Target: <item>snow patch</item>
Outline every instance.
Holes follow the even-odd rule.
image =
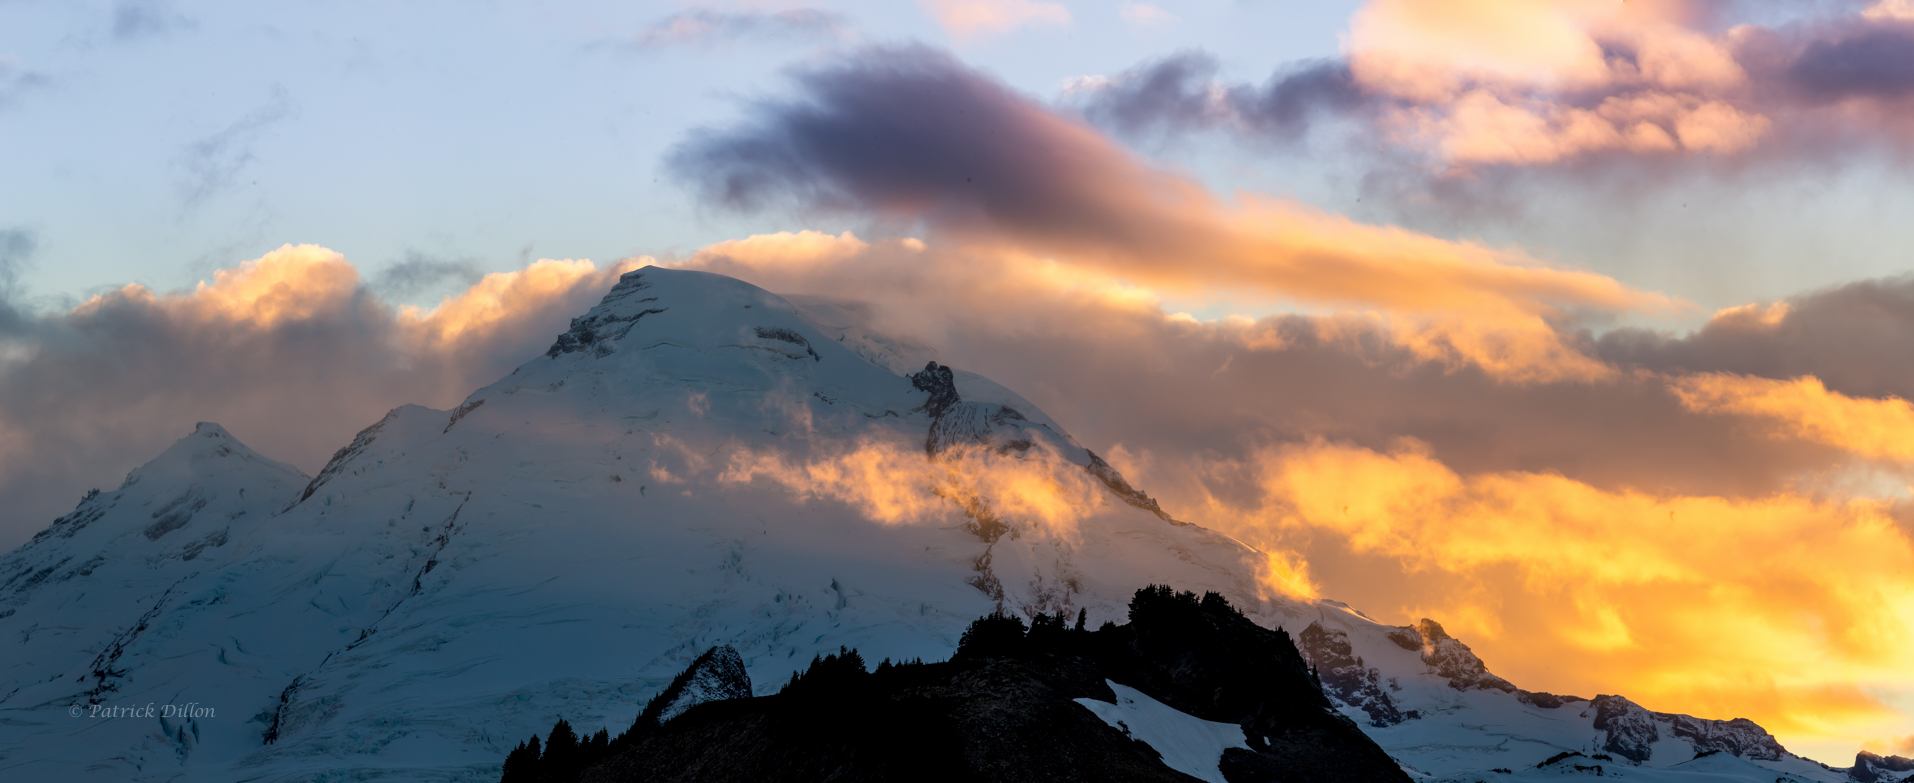
[[[1187,714],[1159,702],[1138,690],[1106,680],[1117,699],[1114,704],[1087,698],[1079,698],[1074,700],[1126,735],[1145,743],[1158,752],[1166,766],[1196,778],[1214,783],[1227,783],[1219,767],[1224,750],[1233,747],[1248,750],[1244,733],[1239,725],[1204,720]]]

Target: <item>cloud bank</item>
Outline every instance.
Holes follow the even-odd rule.
[[[1906,150],[1914,78],[1914,16],[1900,0],[1883,0],[1861,9],[1798,19],[1781,25],[1733,24],[1722,5],[1694,0],[1613,3],[1596,0],[1495,0],[1438,6],[1416,0],[1371,0],[1352,17],[1339,60],[1298,65],[1261,87],[1218,83],[1208,60],[1198,53],[1180,55],[1091,83],[1078,95],[1090,117],[1127,134],[1224,128],[1261,141],[1294,142],[1315,122],[1342,119],[1365,131],[1376,150],[1413,155],[1434,172],[1465,176],[1487,169],[1573,166],[1592,161],[1692,159],[1719,162],[1826,157],[1828,148]]]
[[[9,511],[2,534],[18,542],[47,524],[90,486],[116,486],[125,472],[149,459],[202,420],[219,422],[263,452],[312,472],[356,431],[405,401],[447,407],[538,353],[572,316],[594,304],[624,267],[599,270],[589,262],[541,261],[517,272],[486,275],[470,288],[429,310],[389,305],[368,289],[345,258],[322,247],[290,245],[216,274],[189,292],[156,292],[134,284],[92,298],[63,313],[39,314],[9,301],[0,338],[0,497]]]

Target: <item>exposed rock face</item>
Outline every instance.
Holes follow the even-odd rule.
[[[639,295],[651,287],[645,280],[642,272],[625,273],[601,303],[589,312],[572,320],[568,331],[558,336],[547,352],[547,357],[556,358],[562,354],[592,350],[596,356],[607,356],[617,350],[616,340],[624,338],[638,322],[646,316],[666,312],[666,308],[644,308],[639,305],[657,301],[656,297],[643,297]]]
[[[1319,622],[1310,624],[1297,638],[1301,653],[1316,669],[1325,693],[1345,704],[1362,709],[1370,718],[1371,725],[1380,728],[1396,725],[1421,716],[1419,712],[1400,710],[1383,684],[1379,670],[1365,666],[1362,660],[1354,655],[1347,633],[1341,630],[1326,629]]]
[[[669,721],[696,705],[723,700],[752,697],[752,685],[739,652],[728,644],[712,648],[695,660],[662,692],[651,700],[637,721],[642,724],[658,725]]]
[[[1119,498],[1129,505],[1150,512],[1163,520],[1176,525],[1185,525],[1190,524],[1175,519],[1161,509],[1157,501],[1142,491],[1131,486],[1123,476],[1094,452],[1089,452],[1088,471],[1097,478]]]
[[[1885,783],[1904,780],[1898,773],[1914,772],[1914,759],[1893,755],[1884,757],[1867,751],[1858,752],[1854,765],[1849,771],[1850,778],[1861,783]]]
[[[1566,705],[1588,701],[1581,697],[1570,695],[1558,695],[1545,692],[1534,692],[1517,689],[1516,694],[1516,699],[1522,703],[1546,709],[1557,709]]]
[[[1481,659],[1464,643],[1448,635],[1436,621],[1425,618],[1418,623],[1417,630],[1422,639],[1423,660],[1434,673],[1447,679],[1451,687],[1459,691],[1490,689],[1512,694],[1518,690],[1512,683],[1489,672]]]
[[[929,397],[924,406],[926,412],[934,419],[942,417],[949,408],[961,401],[955,385],[954,374],[950,367],[940,366],[935,360],[926,364],[924,371],[909,375],[913,388],[928,393]]]
[[[1640,763],[1648,760],[1652,754],[1652,745],[1661,738],[1652,714],[1621,696],[1599,695],[1590,703],[1595,713],[1593,727],[1598,731],[1605,732],[1604,750]]]
[[[1663,731],[1692,743],[1698,753],[1714,751],[1751,759],[1773,761],[1781,759],[1786,752],[1775,738],[1755,723],[1746,719],[1723,721],[1699,719],[1691,716],[1649,711],[1620,696],[1602,695],[1589,702],[1594,714],[1594,728],[1605,733],[1603,749],[1639,763],[1647,761],[1652,754],[1652,745],[1661,739]]]
[[[1414,652],[1423,650],[1423,642],[1421,633],[1414,627],[1404,626],[1390,629],[1386,635],[1391,642],[1405,650]]]

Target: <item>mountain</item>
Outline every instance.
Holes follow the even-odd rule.
[[[0,771],[12,779],[219,780],[493,780],[514,743],[564,717],[583,734],[624,727],[699,654],[728,644],[763,696],[819,656],[854,647],[870,658],[944,660],[972,619],[1001,609],[1020,616],[1085,611],[1091,627],[1125,620],[1133,591],[1149,583],[1223,596],[1259,626],[1293,633],[1341,710],[1410,770],[1443,776],[1540,761],[1562,751],[1597,752],[1659,768],[1719,745],[1768,777],[1847,778],[1782,752],[1759,727],[1652,714],[1611,696],[1584,703],[1512,690],[1434,623],[1408,630],[1380,625],[1334,602],[1298,602],[1265,593],[1256,578],[1265,556],[1220,533],[1177,519],[1022,397],[982,377],[922,360],[921,348],[870,335],[844,306],[805,313],[766,291],[723,276],[650,267],[630,273],[540,355],[448,411],[405,405],[363,430],[313,478],[252,452],[215,425],[205,425],[0,561]]]

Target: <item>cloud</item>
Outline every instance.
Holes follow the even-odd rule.
[[[1157,6],[1145,3],[1125,2],[1118,8],[1118,16],[1125,22],[1136,27],[1148,27],[1168,24],[1176,21],[1177,16]]]
[[[133,284],[95,296],[65,312],[37,313],[12,304],[16,322],[0,345],[0,503],[11,510],[0,534],[20,541],[59,514],[89,486],[113,486],[124,474],[203,421],[218,421],[260,451],[314,472],[339,445],[394,406],[410,402],[446,408],[540,352],[571,318],[594,304],[628,264],[602,270],[584,261],[539,261],[520,271],[490,275],[431,309],[391,306],[366,287],[350,262],[321,246],[288,246],[227,269],[188,291],[158,292]]]
[[[122,0],[114,6],[112,32],[114,39],[126,41],[159,36],[177,30],[190,29],[196,26],[196,21],[172,10],[164,0]]]
[[[1080,538],[1080,522],[1106,505],[1107,492],[1092,476],[1038,439],[1034,453],[1007,455],[985,448],[958,448],[939,454],[937,459],[925,459],[920,440],[878,440],[866,438],[841,451],[800,460],[772,451],[740,450],[732,453],[717,479],[725,484],[763,481],[779,485],[805,499],[820,498],[846,502],[868,518],[886,524],[941,524],[989,521],[1022,531],[1072,543]]]
[[[1191,180],[1146,165],[1087,125],[1057,114],[930,49],[876,49],[796,76],[804,100],[759,103],[754,121],[727,131],[709,131],[674,149],[667,166],[709,202],[744,211],[786,206],[805,212],[851,212],[922,225],[943,240],[1046,256],[1095,274],[1113,275],[1177,294],[1253,295],[1310,306],[1372,308],[1373,319],[1428,361],[1478,365],[1515,382],[1598,377],[1605,371],[1562,340],[1553,325],[1574,308],[1611,312],[1668,310],[1679,303],[1599,275],[1543,265],[1518,250],[1443,240],[1397,228],[1365,225],[1291,201],[1243,194],[1233,204],[1219,199]]]
[[[293,116],[295,109],[284,87],[275,87],[268,102],[250,111],[221,130],[185,145],[178,162],[185,175],[178,185],[183,203],[189,209],[230,188],[243,170],[255,161],[253,146],[270,127]]]
[[[1832,391],[1855,397],[1914,397],[1914,275],[1856,282],[1778,302],[1743,306],[1721,311],[1694,334],[1677,335],[1636,328],[1615,329],[1590,340],[1593,353],[1609,363],[1671,373],[1728,373],[1780,380],[1812,375]]]
[[[1202,463],[1205,474],[1242,472],[1261,494],[1254,503],[1211,501],[1200,516],[1238,537],[1265,526],[1334,537],[1356,553],[1400,559],[1411,570],[1435,570],[1484,582],[1493,598],[1446,595],[1444,613],[1466,617],[1470,605],[1520,631],[1481,626],[1470,643],[1517,683],[1545,676],[1548,687],[1579,693],[1622,688],[1636,701],[1705,715],[1750,717],[1782,733],[1847,731],[1894,724],[1894,710],[1864,695],[1853,683],[1905,688],[1914,683],[1901,664],[1914,629],[1905,619],[1914,609],[1914,547],[1879,500],[1819,501],[1791,493],[1748,499],[1601,491],[1558,475],[1514,471],[1461,476],[1411,441],[1380,452],[1320,440],[1261,450],[1252,460]],[[1545,667],[1531,657],[1542,647],[1552,651]],[[1854,553],[1866,551],[1868,563],[1855,563]]]
[[[414,251],[407,251],[404,260],[382,269],[371,287],[384,294],[400,298],[407,298],[447,284],[461,284],[469,287],[483,276],[475,259],[439,259]]]
[[[4,350],[8,338],[26,331],[29,318],[20,308],[17,299],[20,293],[16,287],[20,273],[30,264],[38,249],[37,233],[21,228],[0,229],[0,350]]]
[[[709,46],[748,37],[783,38],[795,37],[845,39],[851,36],[850,26],[843,15],[835,12],[806,8],[777,11],[724,11],[708,8],[694,8],[667,17],[637,35],[633,43],[642,49],[692,45]]]
[[[1811,376],[1785,380],[1726,374],[1703,374],[1677,379],[1670,386],[1686,408],[1703,413],[1732,414],[1768,420],[1778,425],[1778,434],[1822,443],[1863,456],[1914,462],[1914,407],[1899,397],[1876,399],[1856,398],[1828,391],[1820,380]]]
[[[1066,26],[1072,21],[1069,11],[1062,4],[1029,0],[920,0],[944,28],[960,40],[974,38],[984,35],[1005,33],[1022,27],[1039,24]]]
[[[1100,126],[1126,136],[1146,138],[1171,133],[1216,128],[1232,130],[1260,139],[1291,142],[1301,139],[1315,120],[1360,112],[1374,102],[1359,90],[1346,63],[1336,60],[1304,61],[1277,73],[1261,88],[1245,85],[1225,86],[1212,79],[1217,68],[1214,58],[1200,52],[1184,52],[1087,85],[1077,97],[1082,101],[1086,115]]]
[[[1647,177],[1699,169],[1736,170],[1751,162],[1807,160],[1824,163],[1871,150],[1905,150],[1914,135],[1914,20],[1898,2],[1878,3],[1857,14],[1801,20],[1777,26],[1728,23],[1733,7],[1678,0],[1614,4],[1584,0],[1491,0],[1439,7],[1415,0],[1370,0],[1352,16],[1342,58],[1326,63],[1296,63],[1281,69],[1263,87],[1217,79],[1208,56],[1189,52],[1109,78],[1082,81],[1074,91],[1090,117],[1126,136],[1223,128],[1251,141],[1295,144],[1319,121],[1338,121],[1337,142],[1365,154],[1379,167],[1416,169],[1427,179],[1465,182],[1496,170],[1638,165]]]
[[[23,95],[35,90],[44,88],[52,84],[52,79],[44,73],[23,69],[12,58],[0,57],[0,111],[8,108]]]

